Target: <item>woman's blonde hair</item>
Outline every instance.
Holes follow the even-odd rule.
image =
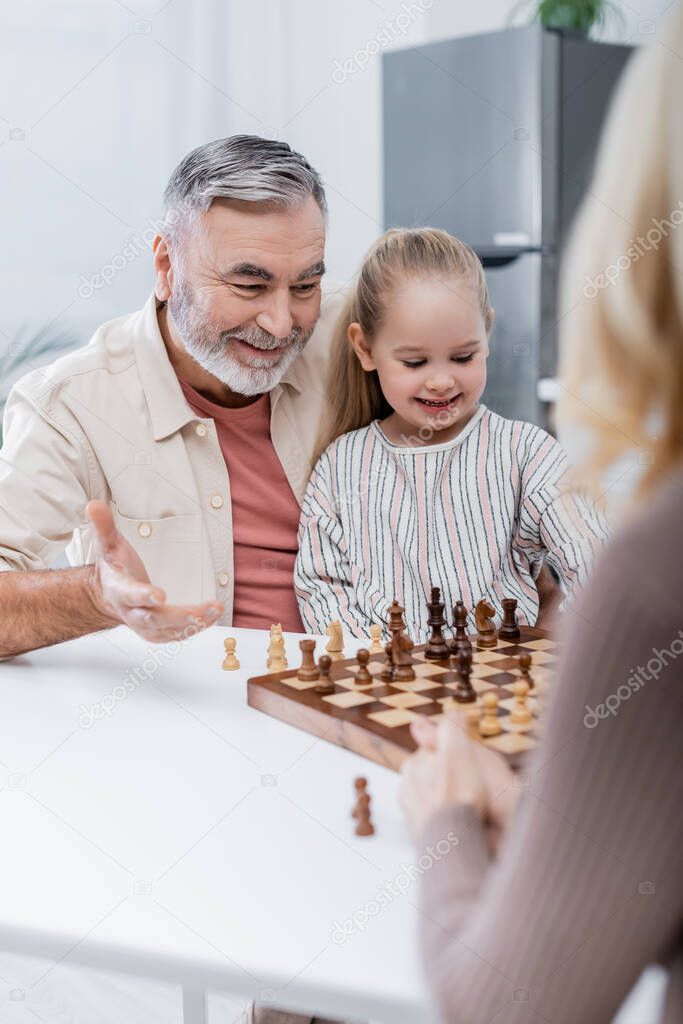
[[[476,253],[466,244],[442,230],[425,227],[414,229],[390,229],[375,242],[364,258],[354,288],[345,303],[334,330],[327,393],[330,398],[330,411],[319,436],[314,457],[314,463],[331,442],[343,434],[367,425],[377,418],[385,418],[393,411],[382,393],[377,373],[364,371],[348,338],[348,325],[358,322],[367,341],[371,342],[384,322],[394,290],[406,281],[422,277],[455,278],[470,287],[484,319],[486,331],[490,331],[493,319],[483,267]]]
[[[581,471],[584,483],[595,491],[604,485],[605,472],[623,457],[633,454],[647,467],[640,481],[640,495],[648,492],[683,455],[683,180],[683,118],[679,109],[683,96],[683,9],[678,9],[653,43],[634,56],[617,91],[600,147],[594,178],[573,232],[562,277],[560,340],[560,381],[562,392],[556,415],[559,427],[580,428],[590,449]]]

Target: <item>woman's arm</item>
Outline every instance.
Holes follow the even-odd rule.
[[[549,710],[546,735],[529,765],[521,804],[496,864],[490,861],[481,816],[473,803],[442,808],[425,829],[422,842],[433,849],[451,831],[458,837],[457,846],[433,863],[422,879],[422,929],[425,966],[444,1018],[448,1023],[491,1021],[608,1022],[645,965],[664,955],[680,934],[683,910],[680,862],[683,845],[683,771],[681,662],[675,660],[683,651],[682,606],[683,555],[663,548],[661,558],[635,558],[631,539],[624,538],[604,558],[595,580],[571,610],[563,662]],[[661,595],[659,600],[638,584],[647,573]]]

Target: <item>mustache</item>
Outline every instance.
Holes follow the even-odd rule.
[[[257,348],[268,350],[289,346],[307,338],[301,327],[296,326],[286,338],[276,338],[264,330],[258,327],[240,327],[227,331],[222,331],[219,337],[219,343],[225,345],[233,338],[243,341]]]

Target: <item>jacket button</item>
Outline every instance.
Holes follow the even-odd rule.
[[[152,528],[150,524],[146,522],[143,522],[138,525],[138,531],[139,535],[143,538],[147,538],[151,536],[152,532]]]
[[[210,498],[210,504],[212,508],[216,509],[220,509],[224,504],[222,496],[219,494],[213,494]]]

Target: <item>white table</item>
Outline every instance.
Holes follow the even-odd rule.
[[[183,985],[185,1021],[204,1021],[206,990],[219,990],[300,1010],[401,1024],[422,1024],[434,1020],[420,970],[417,943],[417,887],[404,870],[417,860],[397,803],[398,775],[246,707],[246,679],[265,670],[266,632],[214,628],[173,650],[148,644],[123,627],[0,663],[0,946],[20,952],[173,981]],[[355,838],[350,817],[354,775],[368,776],[377,835]],[[221,671],[224,636],[237,636],[240,671]],[[298,665],[298,636],[287,636],[289,664]],[[354,916],[364,926],[344,935],[338,926]],[[381,887],[386,905],[380,908],[372,901]],[[95,704],[107,712],[93,718]]]

